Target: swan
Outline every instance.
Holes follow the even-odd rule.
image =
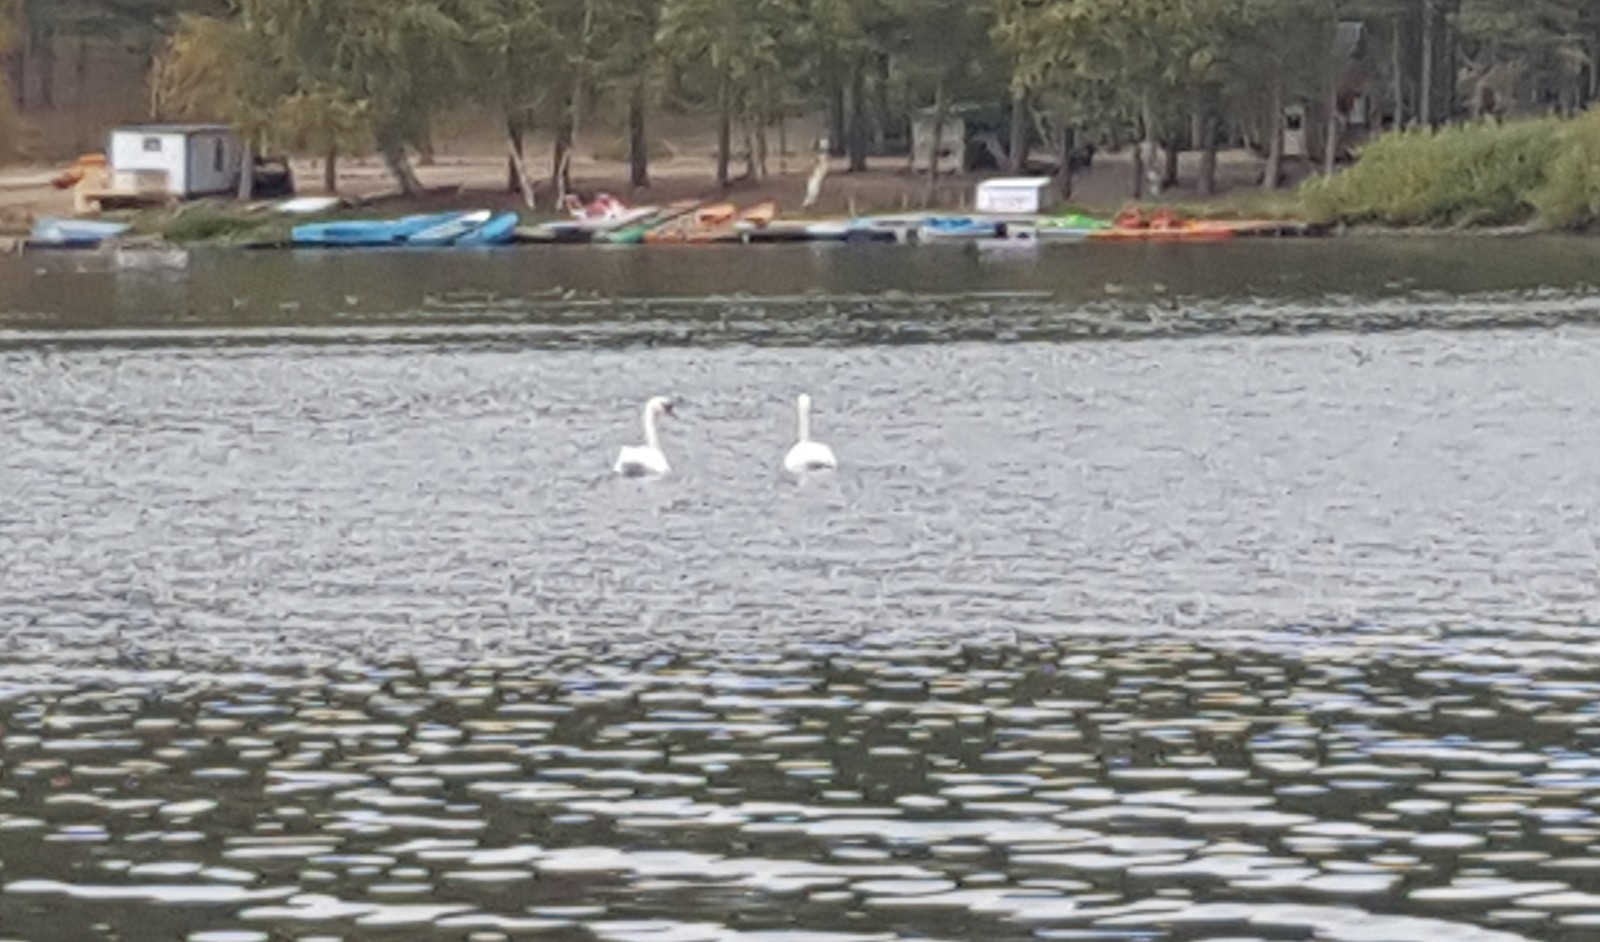
[[[836,469],[837,462],[833,452],[827,445],[811,440],[810,429],[811,397],[802,393],[797,400],[798,424],[798,440],[785,457],[784,466],[790,473],[799,474],[810,471]]]
[[[658,396],[650,399],[643,409],[643,425],[646,442],[643,446],[623,446],[614,465],[614,471],[618,474],[629,477],[657,476],[667,474],[670,470],[670,465],[660,447],[656,423],[658,416],[674,414],[672,404],[667,398]]]

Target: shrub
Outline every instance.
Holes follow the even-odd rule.
[[[224,240],[254,232],[262,226],[263,220],[230,213],[215,207],[206,205],[197,205],[180,212],[167,223],[162,233],[166,240],[175,243],[186,243]]]
[[[1499,124],[1474,124],[1435,132],[1415,131],[1386,135],[1364,149],[1357,164],[1341,173],[1309,182],[1302,191],[1309,214],[1325,221],[1370,222],[1401,226],[1428,225],[1489,225],[1528,222],[1536,213],[1535,195],[1544,187],[1563,135],[1563,125],[1552,118]]]
[[[1600,226],[1600,111],[1590,111],[1563,127],[1559,151],[1553,159],[1545,184],[1533,195],[1542,223],[1553,228],[1582,229]]]

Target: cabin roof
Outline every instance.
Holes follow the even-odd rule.
[[[189,136],[205,133],[232,133],[232,128],[225,124],[182,124],[175,123],[171,124],[149,124],[120,126],[113,129],[113,133],[131,133],[145,135],[170,135]]]

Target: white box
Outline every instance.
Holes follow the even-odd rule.
[[[975,203],[976,211],[985,213],[1008,214],[1034,214],[1042,212],[1049,206],[1053,192],[1051,177],[1017,177],[991,179],[978,184]]]

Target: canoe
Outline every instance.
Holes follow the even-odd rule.
[[[422,247],[432,247],[447,246],[488,223],[492,217],[492,213],[487,209],[473,212],[461,214],[455,218],[421,230],[405,237],[405,244],[409,246]]]
[[[131,226],[125,223],[45,217],[37,220],[31,231],[27,244],[32,248],[87,248],[96,247],[106,240],[115,238],[127,232]]]
[[[458,246],[495,246],[508,244],[513,241],[519,220],[519,215],[509,212],[494,216],[487,222],[461,236],[454,244]]]
[[[464,214],[457,212],[414,215],[390,220],[350,220],[304,224],[294,227],[291,231],[291,244],[306,247],[369,247],[401,244],[412,235],[457,219]]]
[[[739,211],[733,203],[720,203],[699,207],[693,211],[654,227],[644,233],[643,241],[651,244],[705,241],[704,234],[721,228],[730,228]]]

